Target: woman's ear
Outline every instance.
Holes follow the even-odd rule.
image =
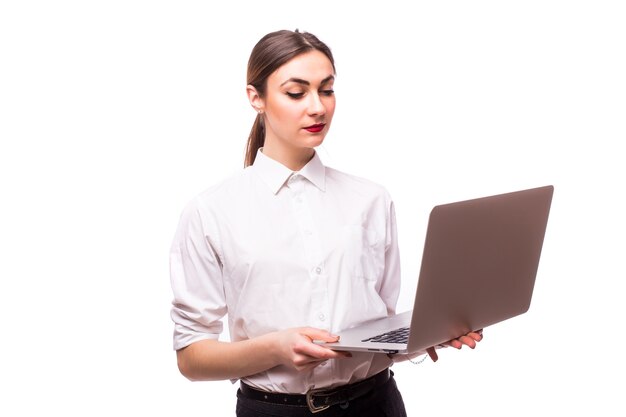
[[[264,110],[264,101],[255,87],[251,85],[247,85],[246,90],[248,97],[249,101],[251,105],[257,113],[262,114]]]

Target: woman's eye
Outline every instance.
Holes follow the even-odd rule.
[[[334,90],[332,89],[325,89],[327,90],[322,90],[321,93],[322,94],[326,96],[332,96],[334,94]]]
[[[295,93],[287,92],[286,94],[290,97],[294,99],[297,99],[303,97],[304,93]]]

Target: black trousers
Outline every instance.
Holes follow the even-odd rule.
[[[313,414],[308,407],[268,403],[243,397],[239,391],[237,394],[237,399],[236,413],[237,417],[309,417],[313,416],[322,417],[407,417],[404,402],[392,375],[387,382],[369,393],[350,402],[346,405],[335,405],[323,411]]]

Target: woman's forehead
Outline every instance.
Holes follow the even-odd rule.
[[[326,55],[319,51],[315,50],[298,55],[277,69],[270,77],[269,81],[278,85],[282,85],[293,80],[298,80],[305,81],[311,84],[316,84],[331,79],[334,74],[334,69],[332,64]]]

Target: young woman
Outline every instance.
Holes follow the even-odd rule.
[[[331,124],[335,108],[335,67],[330,49],[310,33],[279,31],[264,36],[254,48],[249,59],[247,95],[257,115],[248,142],[244,171],[198,195],[184,210],[171,250],[171,278],[174,295],[172,317],[175,323],[174,344],[181,373],[191,380],[239,379],[237,416],[305,416],[317,411],[320,415],[405,416],[404,406],[389,368],[395,359],[381,354],[336,352],[322,345],[337,340],[332,332],[394,312],[400,285],[400,267],[393,202],[383,187],[325,166],[314,149],[323,142]],[[448,343],[458,348],[465,344],[473,348],[482,335],[472,333]],[[219,342],[223,317],[227,314],[231,342]]]

